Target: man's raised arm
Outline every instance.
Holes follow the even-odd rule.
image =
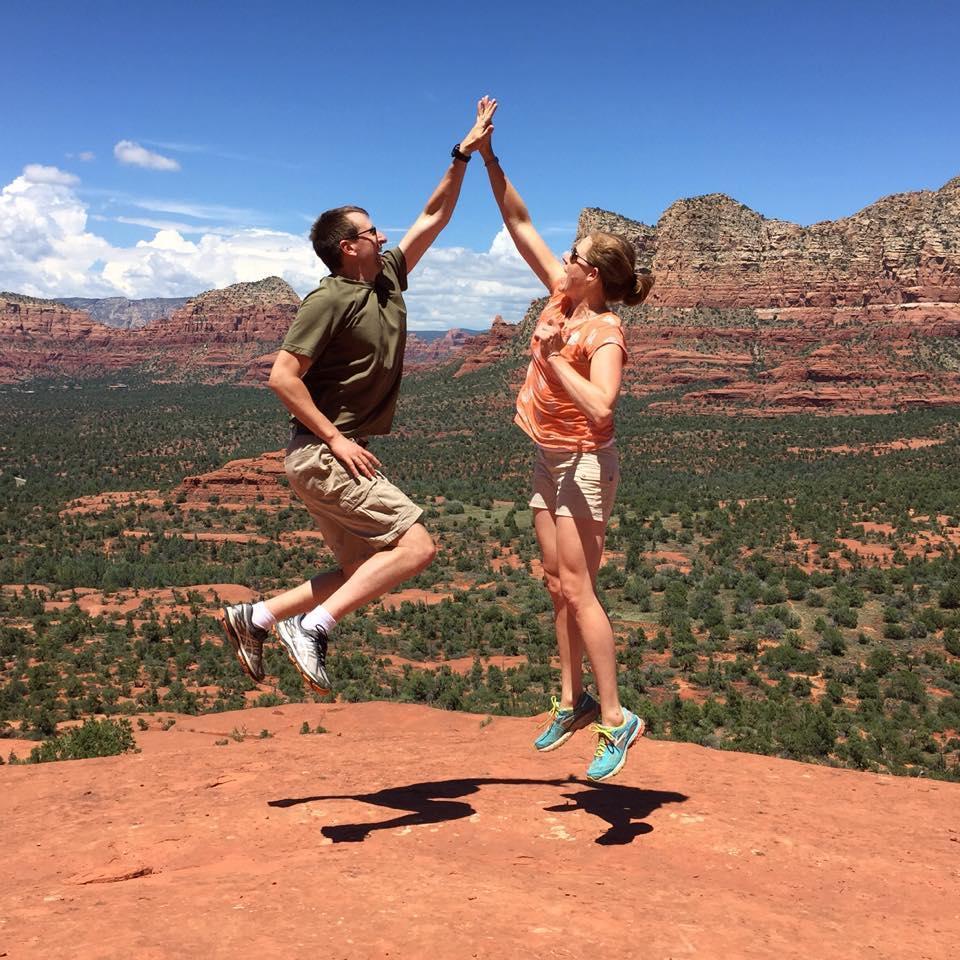
[[[411,272],[423,255],[450,220],[458,200],[465,171],[470,155],[478,149],[481,143],[493,129],[491,121],[497,107],[496,101],[484,96],[478,103],[476,120],[472,128],[459,144],[451,164],[419,216],[398,245],[404,254],[407,272]],[[457,153],[467,159],[458,159]]]

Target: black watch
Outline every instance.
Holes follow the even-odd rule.
[[[469,154],[463,153],[460,149],[460,143],[456,143],[451,150],[451,157],[456,160],[459,160],[468,164],[471,158]]]

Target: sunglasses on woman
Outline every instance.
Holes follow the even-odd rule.
[[[578,253],[575,245],[574,245],[567,256],[570,263],[575,263],[579,261],[582,264],[587,268],[594,268],[597,266]]]

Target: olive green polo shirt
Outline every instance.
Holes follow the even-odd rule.
[[[397,248],[384,252],[382,271],[373,282],[357,281],[338,276],[328,276],[304,299],[280,349],[315,360],[302,379],[317,407],[345,436],[355,437],[390,433],[401,380],[406,336],[406,309],[402,295],[407,286],[406,263],[402,251]],[[294,427],[309,432],[294,419]]]

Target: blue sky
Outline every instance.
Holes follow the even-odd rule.
[[[278,3],[252,12],[224,3],[131,4],[92,2],[23,4],[4,13],[5,50],[0,74],[0,287],[47,296],[85,295],[174,296],[277,272],[304,294],[323,273],[304,236],[321,209],[347,202],[363,204],[396,242],[446,167],[450,147],[467,130],[477,97],[486,92],[500,99],[494,147],[556,250],[568,246],[581,207],[600,206],[651,223],[677,198],[722,191],[764,214],[805,224],[845,216],[889,193],[936,188],[960,172],[956,52],[960,47],[960,12],[947,2],[719,3],[484,3]],[[515,321],[537,288],[506,242],[480,163],[472,164],[454,220],[411,281],[411,327],[486,326],[495,312]]]

